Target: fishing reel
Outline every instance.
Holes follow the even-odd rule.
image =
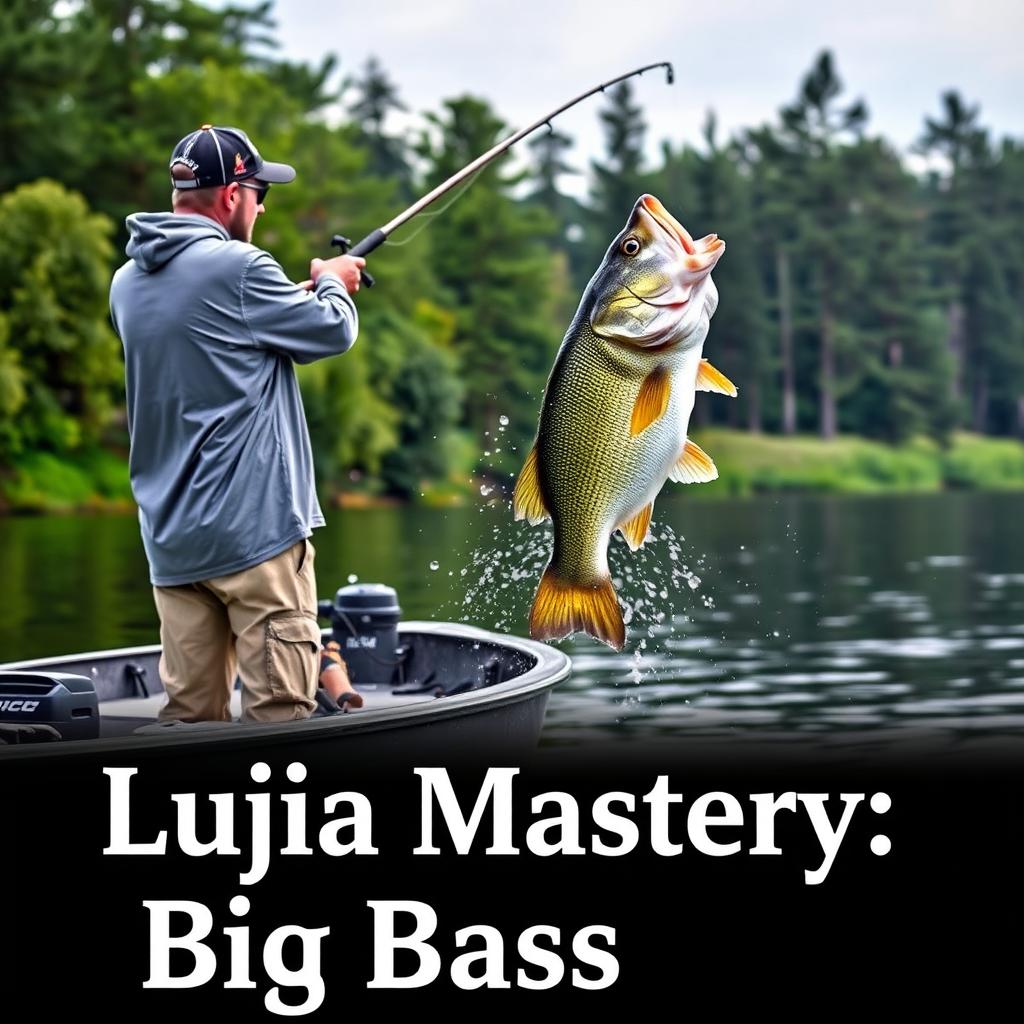
[[[346,255],[353,247],[350,239],[339,234],[335,234],[331,240],[330,245],[339,249],[339,255]],[[375,283],[375,278],[364,269],[361,269],[361,284],[367,287],[372,287]],[[353,255],[363,255],[358,252]]]

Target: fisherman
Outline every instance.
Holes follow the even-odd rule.
[[[297,172],[288,164],[265,162],[243,130],[206,124],[179,141],[170,158],[173,213],[136,213],[127,218],[129,259],[115,274],[111,288],[111,320],[124,345],[131,479],[161,627],[161,675],[168,698],[161,720],[230,720],[230,696],[237,675],[242,681],[242,718],[251,722],[278,722],[307,718],[313,710],[321,661],[311,530],[325,524],[315,491],[311,446],[293,365],[347,352],[357,338],[358,316],[352,297],[359,289],[363,258],[346,256],[310,261],[310,281],[293,284],[273,257],[250,242],[271,185],[291,182]],[[322,675],[331,695],[361,705],[344,672],[328,671]]]

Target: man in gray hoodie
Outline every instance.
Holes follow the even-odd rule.
[[[111,315],[125,353],[131,479],[161,627],[161,675],[169,699],[160,718],[187,721],[230,720],[229,702],[236,675],[241,678],[243,719],[270,723],[305,718],[314,709],[320,642],[311,532],[325,522],[315,493],[312,452],[293,365],[346,352],[355,341],[359,322],[351,295],[358,290],[363,259],[345,256],[310,262],[310,281],[294,285],[271,255],[251,244],[253,228],[271,184],[292,181],[294,168],[264,161],[243,131],[207,125],[183,138],[172,154],[173,213],[139,213],[128,217],[128,261],[115,274],[111,288]]]

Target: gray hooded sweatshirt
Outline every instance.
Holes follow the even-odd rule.
[[[293,365],[345,352],[355,341],[358,323],[354,304],[336,274],[321,274],[312,294],[295,286],[268,252],[230,238],[225,228],[200,214],[142,213],[127,217],[129,261],[116,272],[111,287],[111,316],[125,351],[128,426],[131,439],[130,474],[153,585],[182,585],[233,573],[274,557],[325,524],[315,491],[311,446]]]

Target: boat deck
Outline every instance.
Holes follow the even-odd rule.
[[[159,723],[158,718],[159,711],[166,704],[166,694],[162,692],[146,697],[133,697],[103,701],[99,706],[100,714],[100,736],[113,737],[168,728],[222,728],[241,724],[241,689],[235,688],[232,692],[230,706],[233,722],[201,723]],[[345,713],[356,716],[371,710],[395,709],[438,700],[432,693],[414,694],[396,694],[389,690],[382,689],[376,690],[369,689],[362,691],[365,703],[362,709],[353,709]]]

